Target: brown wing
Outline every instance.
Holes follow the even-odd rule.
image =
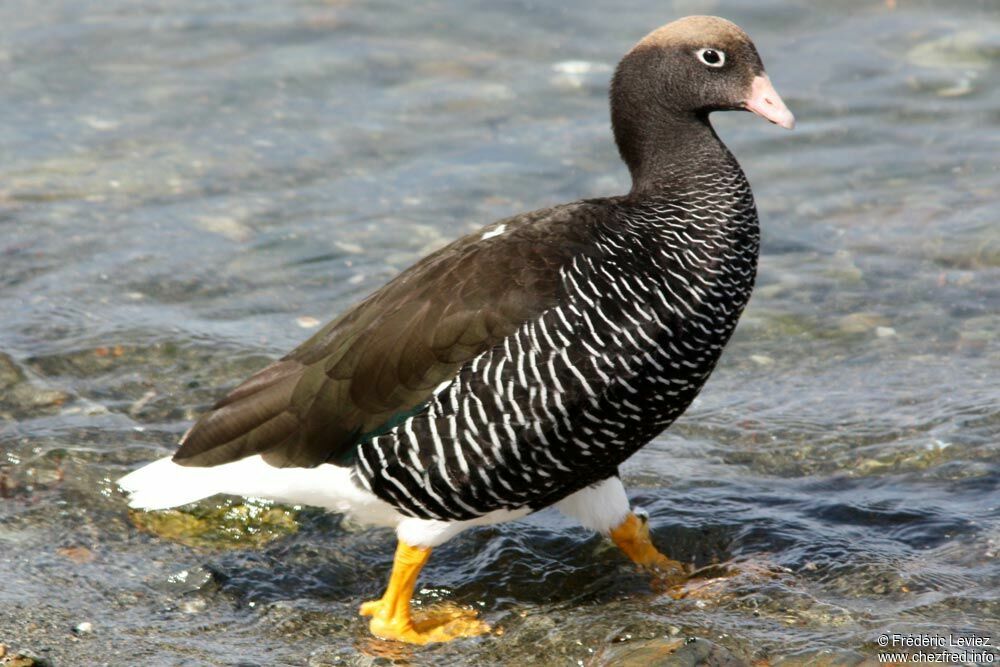
[[[173,460],[185,465],[212,466],[260,453],[272,465],[307,467],[327,462],[347,463],[352,459],[356,444],[370,434],[388,428],[421,408],[439,384],[455,376],[463,364],[501,341],[522,323],[553,305],[560,287],[559,269],[576,253],[585,251],[597,210],[608,206],[603,200],[554,207],[504,220],[458,240],[419,262],[311,337],[292,352],[249,378],[202,416],[184,438]],[[484,239],[484,231],[496,231],[503,225],[503,232]]]

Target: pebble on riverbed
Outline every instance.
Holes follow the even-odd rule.
[[[877,337],[881,338],[885,338],[892,337],[896,335],[896,331],[893,327],[883,326],[877,326],[875,329],[875,333]]]
[[[837,324],[840,331],[847,334],[856,334],[865,333],[874,329],[880,328],[888,328],[889,323],[888,319],[883,316],[876,313],[864,312],[857,312],[842,317],[838,320]]]

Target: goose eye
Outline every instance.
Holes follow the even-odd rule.
[[[725,62],[725,52],[714,49],[708,48],[704,48],[697,51],[696,55],[701,62],[711,67],[717,68],[722,67]]]

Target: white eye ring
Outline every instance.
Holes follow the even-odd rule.
[[[725,63],[725,52],[717,49],[709,48],[703,48],[696,51],[696,55],[701,62],[709,67],[718,68],[722,67]],[[717,60],[713,62],[709,60],[713,58],[717,58]]]

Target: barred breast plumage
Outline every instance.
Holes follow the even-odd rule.
[[[223,492],[319,506],[397,529],[399,542],[386,595],[361,606],[375,635],[419,644],[478,634],[488,629],[472,615],[437,614],[415,623],[409,605],[419,571],[433,547],[471,526],[510,520],[553,504],[588,527],[608,535],[634,563],[678,580],[684,569],[654,548],[643,519],[630,509],[617,467],[681,414],[701,390],[732,333],[754,285],[759,237],[754,201],[744,173],[708,123],[709,112],[744,108],[790,129],[795,121],[772,87],[750,38],[735,25],[715,17],[688,17],[647,34],[620,62],[610,87],[613,137],[633,182],[625,196],[580,201],[501,220],[426,257],[325,327],[296,349],[240,384],[195,423],[173,456],[145,466],[119,480],[134,507],[165,509]]]
[[[362,485],[411,516],[441,519],[469,519],[498,509],[541,508],[616,472],[617,466],[681,414],[700,391],[730,336],[752,289],[758,253],[757,217],[749,186],[735,160],[722,160],[717,173],[697,175],[690,188],[637,199],[599,200],[573,205],[588,244],[558,267],[560,287],[552,305],[526,321],[499,343],[467,362],[452,380],[442,383],[422,410],[388,432],[360,444],[355,472]],[[518,234],[520,221],[501,221],[502,234]]]

